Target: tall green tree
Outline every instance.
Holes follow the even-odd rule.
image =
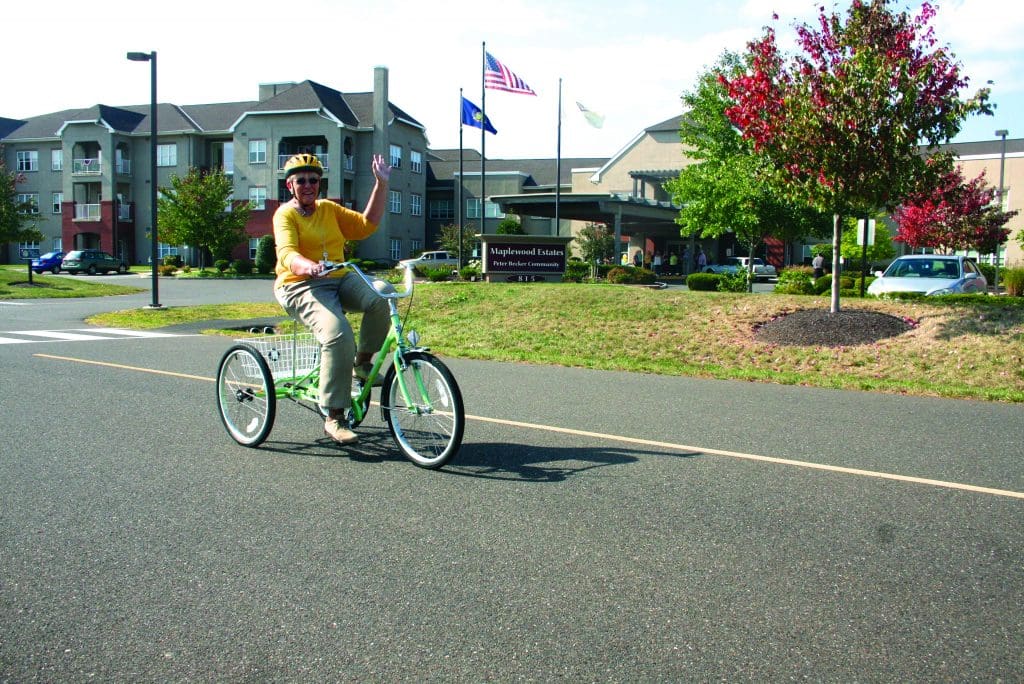
[[[2,160],[2,154],[0,154],[0,245],[11,242],[39,242],[44,239],[43,235],[36,227],[34,209],[39,209],[30,203],[19,202],[17,184],[24,181],[20,175],[8,171]]]
[[[593,277],[597,275],[596,268],[600,261],[614,258],[615,252],[615,241],[614,232],[610,230],[606,224],[589,222],[580,231],[575,239],[579,247],[582,259],[591,265]]]
[[[230,258],[231,251],[246,238],[245,228],[250,212],[249,202],[237,202],[228,207],[233,193],[232,181],[220,169],[205,173],[195,168],[191,168],[185,177],[172,176],[170,188],[163,188],[158,204],[159,237],[162,242],[178,245],[190,245],[208,248],[215,260]]]
[[[680,137],[689,157],[696,162],[681,169],[679,176],[664,185],[681,208],[677,222],[681,227],[681,234],[715,238],[732,231],[753,256],[766,237],[772,236],[785,241],[809,235],[823,236],[828,224],[825,215],[804,204],[798,204],[776,191],[764,178],[771,171],[767,160],[757,153],[752,142],[743,138],[726,114],[726,110],[736,104],[729,98],[724,81],[744,71],[746,66],[741,55],[725,52],[717,64],[700,76],[696,88],[684,94],[683,101],[686,112],[681,125]],[[752,273],[747,283],[753,283]]]
[[[460,242],[459,227],[455,224],[447,224],[442,226],[437,240],[439,248],[454,254],[459,254]],[[468,261],[480,242],[475,229],[472,224],[466,224],[463,229],[461,240],[462,251],[466,256],[462,262]]]
[[[729,118],[771,163],[773,184],[794,199],[833,215],[833,262],[839,263],[843,216],[868,216],[879,210],[891,210],[911,192],[937,182],[918,145],[922,140],[931,151],[957,134],[968,114],[990,113],[987,87],[965,101],[958,94],[969,84],[948,48],[939,44],[930,25],[935,9],[925,2],[916,16],[891,11],[888,0],[854,0],[844,18],[821,7],[816,28],[805,24],[795,26],[800,53],[788,58],[778,49],[774,30],[769,27],[761,38],[748,43],[748,70],[721,79],[736,104],[727,111]],[[833,278],[831,311],[839,311],[839,278]]]

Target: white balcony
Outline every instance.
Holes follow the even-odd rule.
[[[81,159],[73,159],[72,173],[80,175],[100,175],[102,170],[101,167],[101,160],[98,158],[85,158]]]
[[[120,175],[129,176],[132,174],[131,165],[131,159],[121,159],[116,162],[116,173]]]

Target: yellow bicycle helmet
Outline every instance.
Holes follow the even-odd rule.
[[[316,156],[308,153],[300,153],[293,156],[287,160],[284,166],[285,176],[286,181],[292,175],[304,171],[312,171],[322,176],[324,171],[323,166]]]

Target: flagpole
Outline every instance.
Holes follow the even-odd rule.
[[[463,90],[460,86],[459,147],[459,171],[457,201],[457,216],[459,236],[459,263],[460,269],[465,266],[465,261],[463,255],[463,211],[462,207],[463,201],[463,133],[462,112]]]
[[[554,235],[560,235],[560,199],[561,153],[562,113],[562,78],[559,78],[558,101],[557,137],[556,152],[556,168],[555,191],[555,216]]]
[[[485,127],[481,124],[481,170],[480,193],[480,207],[479,205],[481,228],[481,233],[486,233],[485,194],[485,136],[486,132]],[[486,69],[486,42],[482,40],[481,96],[481,104],[482,122],[487,121],[486,112],[486,79],[485,75]]]

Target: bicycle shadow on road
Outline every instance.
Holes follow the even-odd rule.
[[[465,443],[457,456],[444,468],[445,472],[461,476],[529,482],[559,482],[598,468],[627,465],[638,462],[642,456],[665,456],[666,452],[613,447],[587,448],[571,447],[567,448],[501,443]],[[690,457],[699,455],[687,453],[681,456]]]

